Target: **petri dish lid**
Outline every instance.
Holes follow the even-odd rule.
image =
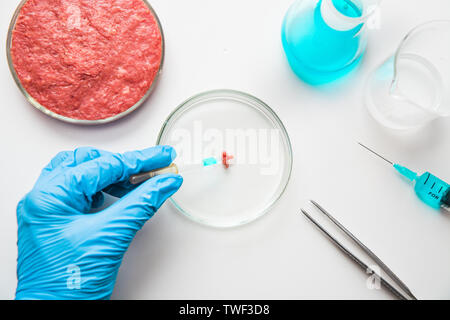
[[[183,186],[170,200],[184,215],[201,224],[221,228],[240,226],[255,220],[268,212],[282,195],[288,184],[292,169],[292,151],[289,137],[282,122],[270,107],[260,100],[248,94],[231,90],[216,90],[199,94],[182,103],[169,117],[161,130],[157,143],[161,145],[173,145],[178,155],[176,162],[184,179]],[[234,157],[229,168],[222,164],[223,151]],[[202,160],[216,157],[218,164],[207,167],[202,167]]]

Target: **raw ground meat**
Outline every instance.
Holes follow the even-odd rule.
[[[121,113],[133,106],[144,96],[151,86],[160,68],[162,60],[162,35],[157,22],[151,11],[142,0],[28,0],[21,10],[16,22],[12,37],[11,54],[14,67],[20,81],[28,93],[43,106],[60,115],[75,119],[88,120],[106,119]]]

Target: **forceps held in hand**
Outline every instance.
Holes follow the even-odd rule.
[[[303,209],[301,209],[302,213],[312,222],[341,250],[354,262],[370,275],[373,275],[378,278],[382,286],[383,286],[398,298],[402,300],[417,300],[417,299],[410,290],[374,253],[359,240],[328,212],[315,201],[311,200],[311,203],[316,207],[342,231],[355,243],[371,258],[372,258],[383,271],[408,295],[403,294],[368,266],[351,252],[337,240],[316,221]]]

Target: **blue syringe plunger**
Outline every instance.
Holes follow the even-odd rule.
[[[450,188],[449,188],[446,193],[443,199],[443,206],[446,210],[450,211]]]

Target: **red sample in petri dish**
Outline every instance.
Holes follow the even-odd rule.
[[[230,155],[229,156],[225,150],[222,154],[222,163],[226,170],[227,169],[229,168],[231,164],[230,161],[234,159],[234,156]]]
[[[71,122],[109,122],[127,114],[141,105],[150,92],[162,66],[164,50],[163,34],[158,18],[149,4],[143,0],[59,0],[30,0],[21,2],[12,21],[8,38],[10,66],[16,81],[31,103],[46,113],[57,118]]]

